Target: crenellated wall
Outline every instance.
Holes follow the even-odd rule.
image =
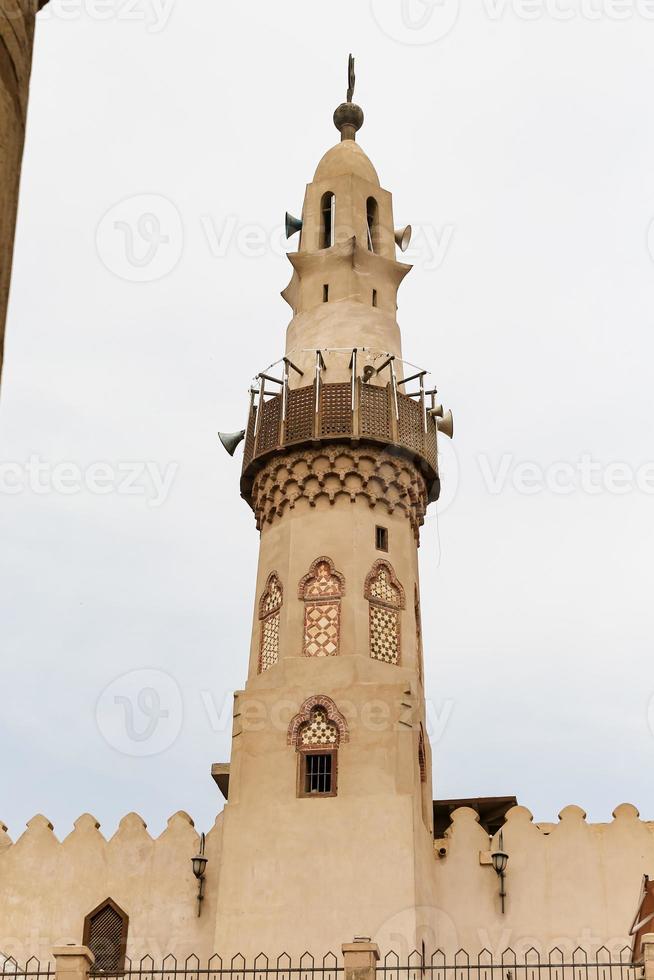
[[[589,824],[579,806],[566,806],[556,824],[535,823],[528,809],[518,806],[509,811],[503,830],[504,848],[509,855],[506,879],[506,913],[501,912],[498,879],[489,861],[494,844],[480,825],[474,809],[457,809],[445,838],[434,841],[431,896],[417,909],[411,904],[388,919],[376,919],[358,908],[351,928],[365,919],[380,947],[406,955],[424,940],[427,956],[439,948],[452,957],[460,948],[475,956],[484,948],[499,958],[508,947],[522,957],[532,946],[543,956],[557,946],[568,960],[578,946],[592,953],[604,945],[615,954],[630,944],[629,930],[634,917],[643,874],[654,876],[654,822],[642,822],[635,807],[625,804],[618,807],[610,824]],[[84,916],[109,896],[129,915],[128,954],[133,959],[149,953],[156,959],[172,951],[179,959],[195,953],[204,960],[214,952],[222,845],[222,813],[206,837],[207,871],[202,917],[197,918],[197,883],[191,871],[191,858],[198,850],[199,836],[190,817],[181,811],[170,818],[163,833],[154,839],[137,813],[125,815],[112,838],[104,838],[94,817],[84,813],[66,838],[58,840],[48,819],[37,814],[14,844],[0,822],[0,951],[24,962],[31,954],[48,961],[53,946],[82,940]],[[336,943],[328,920],[324,920],[324,934],[310,915],[305,928],[322,952]],[[290,915],[288,935],[279,937],[279,949],[265,949],[272,956],[292,944],[305,948]],[[243,948],[258,946],[257,937],[243,936]],[[368,870],[379,882],[385,877],[377,864]],[[307,858],[301,848],[296,861]]]
[[[191,857],[198,852],[199,836],[189,815],[179,811],[168,820],[167,827],[159,837],[151,837],[142,818],[133,812],[123,818],[115,834],[107,840],[101,833],[96,818],[86,813],[76,820],[73,831],[60,842],[47,818],[39,814],[28,822],[26,831],[13,844],[5,826],[0,822],[0,951],[23,962],[32,954],[47,962],[54,945],[82,942],[84,917],[109,896],[129,915],[127,954],[133,959],[149,953],[159,959],[171,951],[181,958],[193,953],[208,958],[215,928],[218,871],[220,862],[222,827],[221,814],[206,838],[207,867],[205,893],[201,918],[197,914],[197,882],[192,872]]]
[[[556,946],[570,954],[578,945],[593,951],[604,945],[615,950],[630,944],[629,931],[634,920],[643,874],[654,876],[654,822],[641,822],[637,808],[625,803],[614,811],[612,823],[588,824],[584,810],[572,805],[561,811],[558,824],[535,823],[529,810],[519,805],[509,811],[503,830],[504,850],[510,855],[506,875],[506,913],[501,912],[498,877],[489,862],[489,853],[498,841],[490,842],[474,810],[465,807],[456,811],[445,839],[435,841],[435,851],[445,847],[447,856],[436,859],[437,910],[426,916],[426,947],[454,951],[461,947],[472,952],[487,948],[499,955],[507,946],[524,953],[532,946],[545,953]]]

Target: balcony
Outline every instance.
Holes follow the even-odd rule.
[[[390,368],[390,381],[385,385],[362,379],[356,373],[356,354],[351,358],[351,380],[328,384],[322,381],[324,365],[320,352],[316,352],[316,372],[312,383],[292,389],[288,383],[289,369],[300,372],[288,359],[284,359],[284,377],[279,379],[263,373],[258,376],[260,387],[251,389],[251,403],[246,431],[241,485],[242,495],[248,499],[254,475],[269,458],[281,451],[306,445],[317,446],[326,442],[371,443],[412,458],[426,480],[430,501],[436,500],[440,489],[437,452],[438,429],[434,396],[436,391],[424,391],[424,371],[398,381],[393,368],[393,358],[389,358],[375,373]],[[420,388],[412,394],[399,391],[399,387],[417,380]],[[265,388],[270,382],[280,386],[279,393]],[[431,395],[431,411],[426,408],[426,399]]]

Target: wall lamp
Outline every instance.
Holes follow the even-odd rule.
[[[198,881],[198,893],[197,897],[198,907],[198,918],[201,914],[202,902],[204,898],[204,888],[206,867],[208,859],[205,855],[205,834],[202,833],[200,839],[200,846],[198,854],[192,858],[192,865],[193,873]]]
[[[505,875],[508,862],[510,856],[504,851],[503,832],[500,830],[497,848],[491,852],[491,861],[494,869],[500,880],[501,911],[504,915],[506,894],[505,885]]]

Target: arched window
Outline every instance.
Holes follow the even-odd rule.
[[[378,245],[378,206],[377,201],[372,197],[368,197],[366,207],[367,215],[367,229],[368,249],[373,252],[377,251]]]
[[[327,192],[322,197],[320,211],[321,218],[320,235],[320,242],[319,247],[322,249],[331,247],[335,241],[335,195],[331,192]]]
[[[399,665],[401,653],[400,642],[400,612],[405,606],[404,589],[398,580],[390,563],[381,559],[376,561],[366,579],[364,589],[365,598],[369,601],[369,620],[370,656],[386,663]]]
[[[319,657],[336,656],[339,652],[340,628],[340,612],[341,598],[344,593],[344,577],[334,569],[333,563],[329,557],[322,557],[315,560],[309,570],[299,583],[298,596],[305,603],[304,622],[303,655],[310,657]]]
[[[124,970],[128,925],[128,917],[111,898],[108,898],[85,917],[82,943],[91,950],[95,956],[94,973],[118,974]]]
[[[268,578],[265,589],[261,597],[259,604],[260,636],[260,647],[258,672],[262,673],[277,663],[279,658],[279,638],[280,614],[283,598],[283,588],[276,573],[272,572]]]
[[[337,796],[338,749],[341,743],[349,740],[347,723],[332,699],[326,696],[315,696],[306,700],[298,713],[291,721],[288,732],[288,744],[294,746],[298,755],[297,784],[297,793],[298,797]]]

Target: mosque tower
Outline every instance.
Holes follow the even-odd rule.
[[[410,228],[395,233],[391,194],[381,187],[376,169],[355,140],[364,112],[353,103],[354,65],[350,58],[348,98],[333,115],[342,140],[324,155],[305,194],[301,220],[287,216],[288,233],[300,232],[298,251],[288,255],[294,272],[283,296],[292,309],[284,357],[260,373],[251,389],[241,484],[242,495],[252,508],[261,537],[247,684],[235,697],[231,765],[214,765],[214,776],[226,795],[220,863],[215,948],[222,952],[254,950],[323,953],[355,935],[375,936],[395,921],[419,949],[422,909],[435,907],[431,755],[426,734],[418,562],[419,533],[428,505],[439,497],[437,439],[452,434],[451,413],[444,417],[425,372],[404,362],[396,313],[398,288],[411,267],[395,257],[409,243]]]

